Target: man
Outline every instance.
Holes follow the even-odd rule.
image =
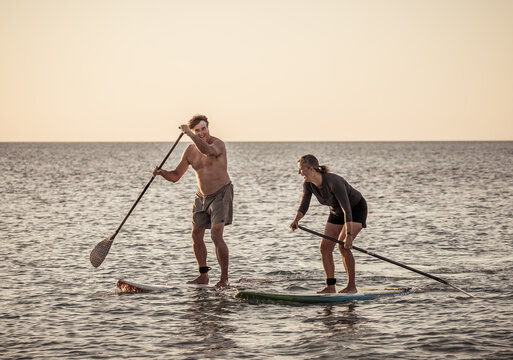
[[[209,122],[205,115],[196,115],[185,125],[181,125],[180,129],[194,142],[186,148],[182,155],[181,160],[175,169],[170,171],[154,168],[153,176],[160,175],[169,181],[175,182],[179,180],[191,165],[195,171],[199,189],[196,194],[193,207],[192,222],[192,236],[194,253],[199,267],[199,276],[195,279],[187,282],[191,284],[209,284],[207,260],[207,251],[204,241],[204,235],[207,228],[211,230],[211,237],[216,249],[216,254],[221,270],[221,275],[216,287],[226,287],[228,283],[229,250],[223,239],[224,226],[232,223],[233,188],[227,170],[227,156],[224,141],[210,135],[208,126]]]

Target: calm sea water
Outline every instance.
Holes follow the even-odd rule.
[[[368,227],[357,237],[356,245],[445,279],[475,295],[472,299],[440,283],[355,251],[358,286],[414,286],[416,292],[407,296],[328,306],[316,305],[250,304],[234,299],[234,290],[217,291],[192,289],[182,284],[196,276],[196,266],[189,237],[191,206],[197,183],[192,169],[175,185],[160,179],[155,180],[115,240],[108,257],[100,268],[94,270],[87,259],[92,248],[115,230],[151,176],[151,168],[160,162],[173,143],[0,143],[0,285],[0,359],[86,359],[153,358],[193,359],[216,358],[264,359],[269,358],[322,359],[513,359],[513,227],[511,221],[513,214],[513,142],[373,143],[228,143],[229,170],[235,189],[234,224],[226,228],[225,236],[230,249],[230,280],[258,290],[313,292],[322,289],[324,276],[318,250],[318,239],[306,233],[287,229],[300,200],[302,179],[297,173],[296,159],[303,154],[312,153],[361,191],[369,204]],[[117,296],[114,286],[117,278],[175,286],[174,292]],[[314,200],[302,225],[322,232],[328,211]],[[212,282],[220,275],[211,240],[207,241]],[[186,144],[181,142],[164,168],[175,165]],[[340,257],[336,254],[338,280],[343,285],[345,275]]]

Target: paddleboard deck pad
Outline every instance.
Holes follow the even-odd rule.
[[[240,291],[235,294],[235,297],[239,299],[251,302],[279,302],[302,303],[316,304],[329,303],[340,303],[352,301],[371,300],[382,297],[404,295],[409,294],[412,289],[410,288],[393,288],[395,289],[383,290],[378,290],[374,291],[370,290],[365,290],[361,292],[350,294],[331,293],[327,294],[307,294],[309,293],[299,294],[271,293],[248,291]]]
[[[153,292],[159,292],[175,290],[180,286],[156,285],[142,284],[127,280],[119,279],[121,280],[117,280],[116,285],[120,290],[121,293],[130,293]],[[186,284],[187,287],[202,289],[215,289],[215,285],[203,284]]]

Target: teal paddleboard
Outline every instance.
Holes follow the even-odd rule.
[[[390,296],[405,295],[411,292],[411,288],[396,288],[396,289],[372,291],[364,291],[352,294],[342,294],[338,293],[322,294],[296,294],[274,293],[247,291],[240,291],[236,293],[235,297],[242,300],[251,301],[282,302],[308,303],[312,304],[317,303],[340,303],[352,301],[370,300],[382,297]]]

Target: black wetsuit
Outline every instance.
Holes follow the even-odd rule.
[[[365,200],[359,191],[355,189],[342,177],[332,173],[323,173],[321,189],[317,188],[313,183],[308,182],[304,182],[302,199],[298,211],[305,214],[308,210],[312,194],[314,194],[320,203],[330,207],[330,217],[328,222],[339,224],[344,224],[344,219],[348,222],[361,222],[365,228],[366,224],[367,208]]]

